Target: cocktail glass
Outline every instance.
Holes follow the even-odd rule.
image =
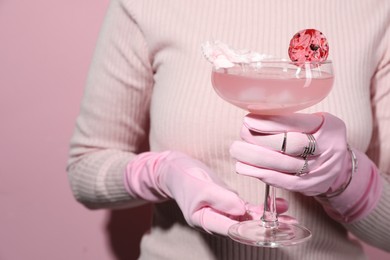
[[[292,113],[311,106],[319,102],[329,94],[333,84],[333,70],[332,61],[296,63],[283,59],[281,60],[264,60],[259,62],[243,63],[236,63],[233,67],[225,68],[213,68],[212,75],[212,83],[215,90],[223,99],[251,113],[262,115],[276,115]],[[297,244],[308,240],[311,236],[311,231],[299,224],[285,223],[279,220],[276,212],[275,187],[265,184],[264,212],[260,220],[243,221],[233,225],[229,230],[229,235],[233,240],[249,245],[265,247],[283,247]]]

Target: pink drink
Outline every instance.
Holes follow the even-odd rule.
[[[273,67],[257,69],[253,68],[242,68],[238,66],[232,68],[213,70],[212,75],[212,83],[217,93],[225,100],[241,108],[257,114],[278,114],[295,112],[313,105],[325,98],[332,88],[333,80],[333,76],[329,73],[314,69],[293,68]]]

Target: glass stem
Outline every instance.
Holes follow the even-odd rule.
[[[269,228],[276,228],[278,225],[278,219],[276,209],[276,193],[275,195],[276,190],[275,187],[265,184],[265,189],[264,210],[261,219],[264,227]]]

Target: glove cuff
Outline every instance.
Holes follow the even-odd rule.
[[[341,190],[341,192],[335,191],[335,196],[317,196],[316,198],[323,206],[323,207],[330,217],[338,221],[346,223],[351,223],[360,220],[369,214],[376,206],[380,198],[382,190],[382,181],[377,168],[366,155],[358,151],[355,151],[356,160],[360,163],[356,171],[353,175],[348,186],[344,187],[345,189]]]

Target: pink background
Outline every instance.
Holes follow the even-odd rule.
[[[109,211],[105,210],[89,211],[74,201],[68,185],[65,169],[69,141],[79,107],[87,72],[100,26],[109,1],[105,0],[62,1],[56,0],[36,0],[32,1],[12,0],[0,0],[0,163],[0,260],[51,259],[62,260],[135,259],[139,252],[138,239],[148,226],[149,207],[142,208],[140,217],[134,216],[134,210]],[[365,246],[371,260],[390,259],[390,254]]]

